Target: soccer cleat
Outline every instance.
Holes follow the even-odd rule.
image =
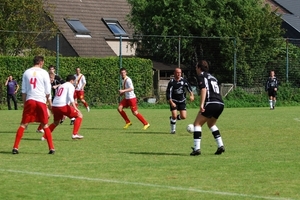
[[[89,111],[90,113],[90,108],[88,107],[86,107],[88,113]]]
[[[85,136],[83,136],[79,134],[75,134],[75,136],[73,133],[72,138],[73,139],[81,139]]]
[[[60,124],[61,124],[65,121],[63,120],[64,119],[60,120]]]
[[[217,152],[216,150],[215,155],[219,155],[223,153],[224,151],[225,153],[225,149],[224,146],[220,146],[222,147],[218,147]]]
[[[19,153],[17,148],[13,148],[12,153],[13,154],[18,154]]]
[[[201,153],[200,149],[195,150],[195,148],[191,147],[193,151],[190,153],[190,156],[196,156],[201,155]]]
[[[149,128],[150,126],[149,122],[148,124],[144,125],[143,130],[145,130]]]
[[[41,137],[41,141],[43,141],[47,139],[45,137]]]
[[[75,119],[76,118],[72,118],[70,122],[70,125],[74,125]]]
[[[50,149],[49,153],[47,154],[54,154],[55,152],[55,150],[54,149]]]
[[[44,133],[44,130],[42,129],[40,130],[36,130],[37,133]]]
[[[123,129],[127,129],[128,127],[132,125],[132,123],[130,121],[129,123],[125,123],[127,124],[123,127]]]
[[[174,131],[171,131],[170,134],[175,134],[176,133],[175,129]]]

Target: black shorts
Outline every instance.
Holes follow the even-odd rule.
[[[214,103],[210,103],[205,106],[205,112],[200,113],[204,116],[208,118],[212,118],[213,117],[217,119],[218,119],[219,115],[220,116],[224,109],[224,104]]]
[[[272,90],[268,90],[268,96],[271,97],[269,96],[276,97],[277,95],[277,91]]]
[[[170,111],[175,110],[180,110],[178,111],[182,110],[186,110],[186,103],[184,102],[179,102],[181,103],[175,102],[174,102],[176,105],[176,107],[172,107],[170,104]]]

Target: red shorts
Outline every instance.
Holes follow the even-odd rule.
[[[138,108],[137,103],[137,99],[135,98],[130,99],[126,99],[124,98],[120,103],[119,105],[121,105],[125,108],[126,108],[130,107],[132,111],[132,112],[137,111]]]
[[[75,90],[74,95],[74,99],[80,99],[80,100],[84,99],[84,91],[80,90]]]
[[[64,118],[62,117],[65,116],[66,116],[70,118],[77,118],[78,116],[78,111],[74,109],[74,107],[67,105],[66,106],[60,107],[52,107],[53,117],[54,115],[54,121],[58,121]]]
[[[47,105],[44,103],[33,100],[27,100],[25,103],[23,111],[22,119],[21,123],[26,124],[24,123],[37,122],[41,122],[39,123],[47,124],[48,122],[48,116]]]

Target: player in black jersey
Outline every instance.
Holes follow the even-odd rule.
[[[219,129],[216,125],[216,123],[224,108],[224,104],[220,92],[217,79],[209,73],[209,66],[206,60],[202,60],[196,64],[196,70],[198,77],[198,85],[200,93],[201,98],[200,99],[200,110],[194,122],[194,147],[192,147],[193,151],[189,154],[192,156],[196,156],[201,154],[200,146],[201,142],[202,131],[202,127],[206,122],[210,129],[218,147],[215,153],[217,155],[222,154],[225,150]]]
[[[265,91],[268,92],[269,100],[270,109],[272,110],[275,109],[276,99],[278,87],[279,83],[277,77],[276,79],[275,73],[272,69],[270,72],[270,77],[267,79],[265,87]]]
[[[176,127],[176,121],[185,119],[187,114],[186,113],[186,91],[188,91],[190,95],[190,100],[193,101],[194,99],[194,95],[192,91],[191,87],[188,81],[182,77],[182,71],[180,68],[176,68],[174,72],[174,78],[171,79],[168,84],[166,92],[166,98],[170,105],[170,109],[172,116],[170,116],[170,123],[171,129],[170,133],[175,135]],[[177,114],[177,111],[181,112],[179,113],[181,114]]]

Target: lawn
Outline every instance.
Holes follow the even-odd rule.
[[[217,148],[212,135],[208,128],[204,126],[201,147],[202,155],[194,157],[189,156],[193,142],[192,134],[186,132],[186,126],[192,123],[198,111],[197,109],[188,109],[188,118],[177,122],[177,130],[175,135],[169,134],[169,121],[170,111],[166,109],[139,109],[152,126],[147,130],[142,130],[142,124],[127,110],[128,115],[132,120],[133,125],[126,130],[122,128],[125,124],[116,109],[93,109],[88,113],[83,109],[84,118],[80,132],[85,138],[81,140],[71,140],[72,127],[67,120],[54,131],[53,135],[56,152],[54,155],[48,155],[47,141],[41,141],[41,134],[35,132],[38,124],[30,124],[21,141],[18,155],[11,154],[16,131],[19,125],[22,110],[0,110],[0,136],[1,140],[0,151],[0,198],[9,200],[46,199],[99,199],[103,200],[120,199],[124,200],[147,199],[163,200],[174,199],[202,199],[225,200],[268,199],[275,200],[300,199],[300,162],[298,151],[300,136],[299,132],[300,120],[299,107],[277,107],[274,111],[267,108],[229,108],[225,109],[217,125],[221,132],[226,151],[223,155],[213,155]]]

